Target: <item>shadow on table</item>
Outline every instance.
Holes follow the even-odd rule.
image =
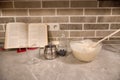
[[[70,54],[66,56],[62,56],[64,57],[60,56],[58,59],[63,62],[69,64],[84,64],[88,62],[84,62],[77,59],[71,54]]]

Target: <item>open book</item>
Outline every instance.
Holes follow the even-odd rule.
[[[4,48],[6,49],[11,48],[19,48],[34,47],[43,47],[48,44],[48,40],[47,29],[47,25],[43,23],[31,23],[29,24],[17,22],[18,23],[8,23],[6,26],[5,42]]]

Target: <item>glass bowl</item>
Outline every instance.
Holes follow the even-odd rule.
[[[96,55],[100,52],[102,48],[102,44],[101,43],[94,47],[91,45],[95,45],[93,44],[97,43],[91,40],[87,39],[87,40],[76,41],[72,41],[70,42],[70,46],[72,50],[72,52],[75,58],[76,58],[81,61],[89,62],[95,59]]]

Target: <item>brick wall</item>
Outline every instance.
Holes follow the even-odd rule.
[[[89,39],[98,40],[109,34],[114,31],[120,28],[120,1],[104,0],[63,0],[0,0],[0,36],[3,38],[0,40],[4,41],[4,32],[1,31],[6,24],[6,23],[11,22],[16,22],[35,23],[59,23],[60,25],[60,30],[58,31],[49,31],[49,40],[54,40],[58,39],[61,33],[64,33],[68,39],[73,40]],[[120,44],[120,32],[103,42],[105,44]]]

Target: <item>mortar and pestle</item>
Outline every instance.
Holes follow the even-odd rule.
[[[101,51],[102,47],[102,46],[101,42],[115,34],[119,32],[120,30],[120,29],[119,29],[115,31],[109,35],[96,42],[93,41],[89,39],[78,41],[72,41],[70,42],[70,46],[72,50],[74,57],[81,61],[88,62],[93,61],[98,53]]]

